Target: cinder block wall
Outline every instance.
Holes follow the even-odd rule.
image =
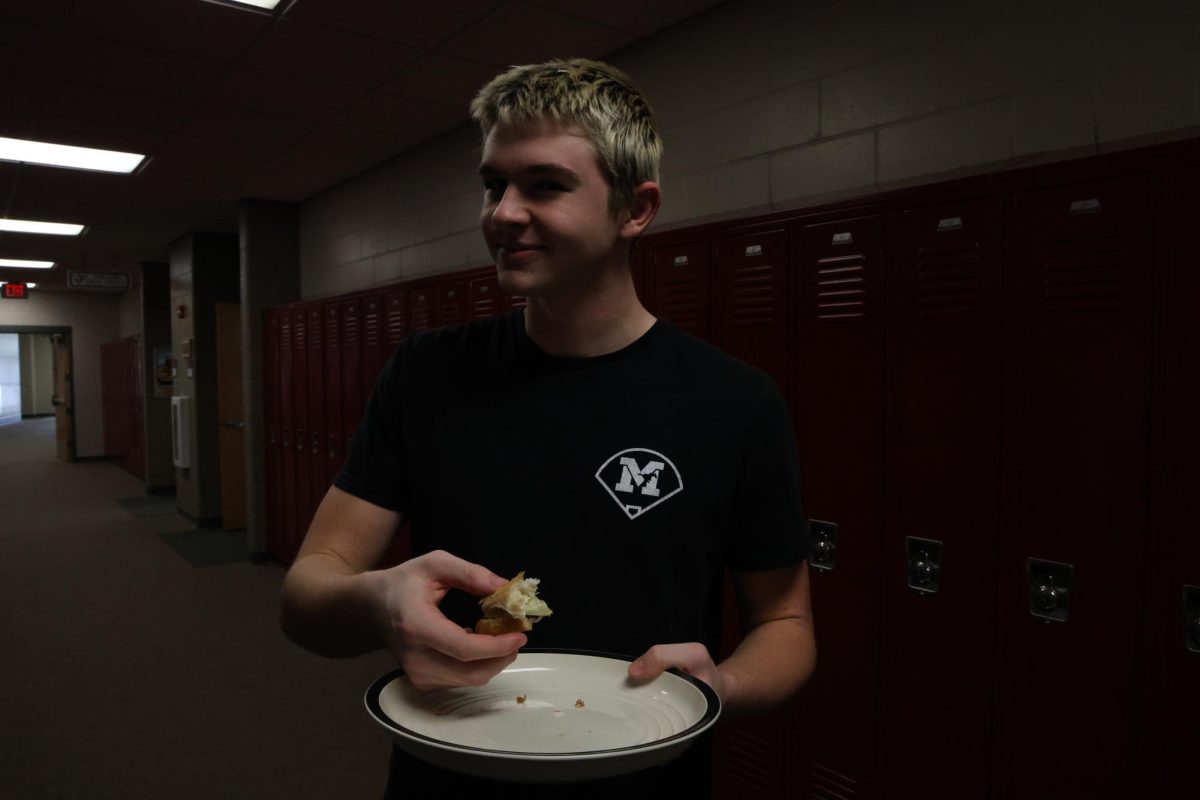
[[[1054,0],[804,0],[730,1],[607,58],[637,79],[656,108],[665,142],[663,173],[665,203],[656,230],[803,206],[963,175],[1096,153],[1156,141],[1200,136],[1200,3],[1177,0]],[[478,232],[478,133],[466,125],[312,199],[301,207],[302,296],[325,296],[404,279],[490,263]]]

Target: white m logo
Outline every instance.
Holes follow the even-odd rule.
[[[595,478],[631,520],[683,490],[682,481],[677,468],[667,457],[657,452],[641,448],[623,450],[609,458],[596,473]]]

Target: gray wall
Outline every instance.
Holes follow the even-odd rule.
[[[1151,141],[1200,136],[1200,3],[1151,0],[1142,3],[1020,0],[752,0],[726,3],[607,58],[637,79],[656,109],[665,143],[663,170],[664,207],[653,230],[811,205],[945,178],[1095,153]],[[466,125],[304,203],[301,212],[302,291],[305,298],[331,295],[408,278],[490,263],[478,232],[478,133]]]
[[[54,413],[52,399],[54,387],[53,362],[53,347],[48,334],[20,334],[22,416],[48,415]]]
[[[171,300],[169,266],[165,264],[143,264],[139,291],[141,309],[145,381],[146,479],[147,491],[164,492],[174,487],[175,475],[171,442],[170,396],[156,397],[156,350],[172,351]]]

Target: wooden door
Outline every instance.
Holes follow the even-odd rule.
[[[73,392],[72,348],[71,333],[52,335],[54,374],[54,394],[51,400],[55,408],[57,453],[59,460],[70,462],[75,460],[75,444]]]
[[[244,424],[242,400],[241,320],[239,303],[217,303],[217,353],[219,454],[222,516],[222,527],[227,530],[237,530],[246,528],[245,460],[244,455]]]

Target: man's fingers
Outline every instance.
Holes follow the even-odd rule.
[[[434,551],[423,557],[426,561],[432,577],[446,586],[480,596],[484,596],[493,592],[505,583],[507,579],[500,577],[483,566],[469,562],[444,551]]]
[[[630,677],[640,680],[650,679],[656,677],[669,668],[674,667],[693,674],[704,670],[712,662],[702,645],[689,643],[685,644],[655,645],[633,662],[629,669]]]
[[[427,626],[421,633],[420,639],[429,647],[458,661],[469,662],[506,657],[514,654],[529,641],[523,633],[515,633],[496,636],[476,634],[465,629],[438,613],[427,619]]]

